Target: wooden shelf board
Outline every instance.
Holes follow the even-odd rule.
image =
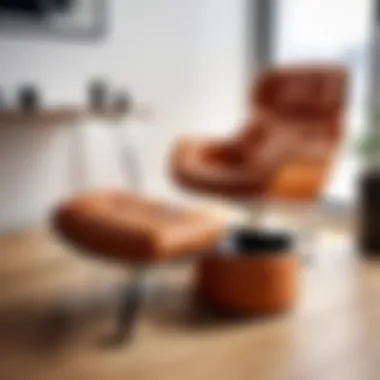
[[[124,118],[129,113],[126,111],[115,110],[99,111],[94,111],[90,110],[85,107],[73,106],[63,106],[61,107],[55,107],[43,109],[38,109],[33,111],[11,110],[0,110],[0,127],[27,126],[31,125],[42,126],[50,126],[60,124],[71,123],[85,119],[98,118],[102,118],[112,120]]]
[[[0,110],[0,126],[9,127],[21,125],[41,125],[41,126],[67,123],[75,121],[85,117],[86,112],[83,108],[72,106],[68,106],[64,107],[55,107],[44,109],[40,109],[32,111],[12,110]]]

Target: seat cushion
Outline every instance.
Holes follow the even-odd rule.
[[[113,191],[80,195],[69,200],[60,205],[55,212],[53,218],[57,231],[73,243],[89,251],[113,258],[129,261],[161,261],[185,256],[206,250],[215,244],[223,237],[225,229],[222,223],[209,215],[203,213],[190,211],[167,204],[148,200],[142,197],[118,191]]]
[[[172,174],[175,180],[184,187],[212,195],[217,195],[233,197],[249,197],[253,194],[260,194],[265,186],[266,173],[260,170],[253,171],[238,158],[240,157],[235,158],[233,154],[228,154],[224,151],[219,154],[215,154],[215,149],[219,144],[212,141],[183,140],[175,148],[171,162],[172,164]]]

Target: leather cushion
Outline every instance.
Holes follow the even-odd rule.
[[[224,228],[223,224],[210,216],[203,213],[188,211],[171,205],[145,199],[141,197],[122,192],[112,191],[99,193],[84,194],[68,200],[59,206],[55,212],[53,218],[56,229],[69,240],[87,250],[114,258],[130,261],[160,261],[184,256],[206,250],[218,242],[224,234]]]
[[[254,193],[260,193],[265,183],[265,173],[261,171],[252,172],[239,158],[235,159],[231,159],[231,155],[227,153],[227,146],[223,152],[215,153],[215,143],[208,141],[184,140],[175,148],[172,160],[172,173],[176,181],[186,188],[211,194],[217,194],[242,197],[249,196]],[[233,151],[235,146],[228,147]]]

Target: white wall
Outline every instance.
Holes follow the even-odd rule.
[[[136,99],[153,105],[157,115],[152,125],[137,142],[142,161],[148,193],[171,196],[170,182],[165,174],[166,161],[171,141],[188,130],[225,131],[242,115],[245,68],[245,0],[111,0],[111,29],[104,41],[88,44],[28,37],[22,38],[0,37],[0,84],[12,99],[15,87],[25,81],[35,82],[42,89],[47,104],[82,103],[85,97],[85,83],[91,76],[104,76],[119,88],[129,89]],[[72,126],[0,129],[0,231],[32,225],[44,219],[51,205],[74,190],[82,177],[81,166],[85,162],[86,186],[112,186],[121,184],[120,173],[108,140],[108,131],[92,124],[77,129]]]

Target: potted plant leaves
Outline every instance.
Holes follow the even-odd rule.
[[[359,180],[359,209],[359,248],[362,253],[367,256],[376,256],[380,257],[380,106],[374,113],[372,126],[368,132],[364,135],[359,144],[359,152],[365,160],[365,168],[362,173]]]

